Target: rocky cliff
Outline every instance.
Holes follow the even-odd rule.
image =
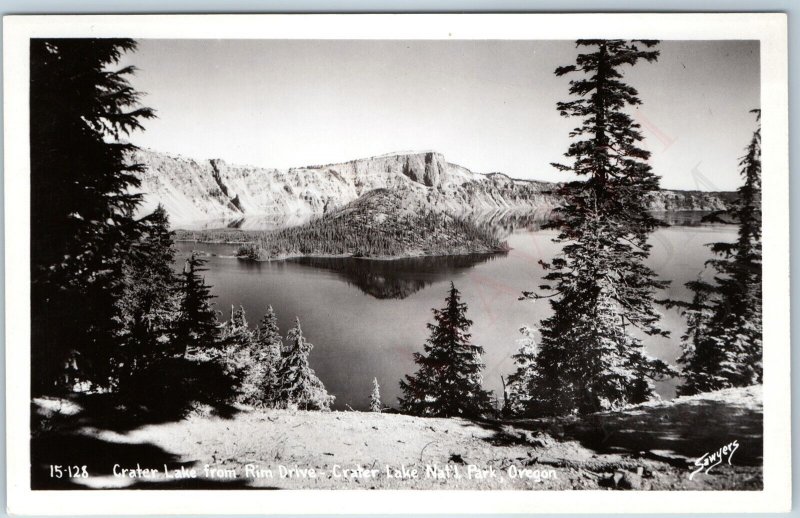
[[[447,162],[439,152],[396,153],[335,164],[309,166],[282,170],[229,164],[220,159],[198,160],[141,149],[132,157],[133,161],[144,164],[147,170],[140,175],[144,203],[139,210],[144,214],[152,211],[159,202],[166,208],[173,226],[211,220],[233,220],[245,218],[269,216],[284,218],[319,215],[341,207],[375,189],[397,189],[425,201],[436,209],[456,214],[481,214],[500,210],[513,212],[548,211],[559,205],[560,199],[552,193],[555,183],[516,180],[500,173],[478,174],[458,165]],[[717,210],[725,207],[724,194],[693,191],[662,191],[654,203],[653,210]]]

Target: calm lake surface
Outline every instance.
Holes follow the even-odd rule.
[[[513,371],[512,355],[518,350],[519,328],[525,325],[535,326],[551,313],[548,301],[518,301],[522,290],[536,290],[544,273],[537,261],[552,259],[560,247],[551,241],[556,231],[539,229],[536,224],[512,230],[507,239],[512,249],[508,254],[422,258],[375,261],[360,259],[305,259],[256,263],[233,259],[234,245],[177,242],[179,267],[192,249],[209,253],[206,276],[222,319],[228,319],[231,304],[244,306],[251,327],[255,326],[269,304],[276,310],[283,335],[299,316],[304,334],[314,346],[310,358],[311,365],[330,393],[336,396],[334,408],[366,409],[373,377],[377,377],[385,405],[396,406],[400,392],[398,382],[406,374],[416,371],[411,353],[421,351],[428,334],[426,324],[432,321],[432,308],[442,306],[451,280],[455,283],[468,307],[467,315],[473,322],[473,341],[485,347],[484,385],[502,399],[501,378]],[[656,230],[651,240],[653,247],[648,263],[662,279],[673,281],[663,298],[690,298],[683,285],[703,272],[705,261],[712,256],[704,244],[717,241],[733,241],[736,237],[736,226],[698,224],[698,215],[674,214],[667,218],[673,226]],[[649,353],[674,365],[680,353],[679,340],[685,329],[683,320],[676,310],[661,309],[663,327],[671,332],[671,338],[646,338]],[[658,393],[667,399],[674,396],[677,379],[657,383]]]

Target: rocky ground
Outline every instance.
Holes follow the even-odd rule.
[[[419,418],[402,415],[359,412],[316,412],[242,409],[226,417],[195,414],[178,421],[132,426],[122,421],[90,419],[80,404],[59,400],[35,400],[36,427],[32,441],[33,483],[38,488],[165,488],[496,489],[614,489],[655,490],[762,489],[763,416],[760,387],[728,390],[578,418],[501,421]],[[696,461],[735,441],[736,450],[719,456],[720,463],[691,477]],[[87,465],[85,477],[63,467]],[[52,466],[62,466],[62,477],[55,476]]]

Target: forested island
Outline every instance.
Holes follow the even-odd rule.
[[[191,240],[213,240],[228,243],[241,243],[236,253],[237,258],[259,261],[300,257],[346,256],[376,259],[505,252],[509,246],[472,221],[435,210],[412,192],[382,189],[376,189],[341,208],[300,226],[270,231],[183,231],[178,233],[178,239]]]

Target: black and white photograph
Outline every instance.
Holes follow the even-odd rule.
[[[5,44],[7,79],[10,50],[19,51],[21,98],[6,98],[6,133],[16,115],[24,148],[9,148],[24,166],[5,170],[25,187],[5,194],[28,209],[23,220],[5,222],[24,235],[25,294],[6,296],[25,311],[13,324],[25,339],[7,343],[25,363],[9,363],[9,401],[19,398],[25,447],[16,484],[28,494],[101,494],[106,490],[182,490],[361,490],[440,490],[523,493],[577,491],[579,498],[635,492],[732,493],[742,500],[788,489],[786,464],[765,450],[788,445],[788,401],[767,400],[788,386],[788,230],[785,55],[785,18],[765,14],[720,21],[704,32],[642,30],[622,17],[621,29],[570,28],[570,16],[529,21],[564,27],[563,37],[542,37],[475,14],[467,26],[496,25],[494,36],[473,36],[450,16],[380,17],[373,26],[351,15],[352,33],[316,36],[313,28],[338,23],[335,15],[317,15],[307,31],[291,37],[243,26],[244,37],[114,29],[114,17],[77,36],[60,29],[71,24],[66,16]],[[159,27],[191,27],[193,18],[165,16]],[[264,501],[283,492],[247,492]],[[302,16],[286,22],[302,29]]]

